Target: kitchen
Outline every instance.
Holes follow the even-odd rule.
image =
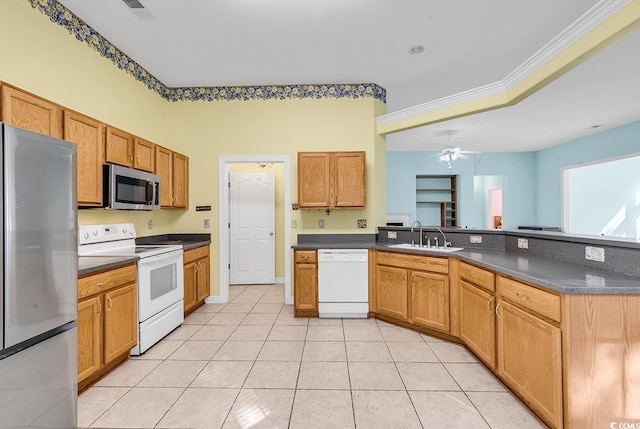
[[[252,102],[212,103],[166,103],[154,93],[71,37],[64,28],[51,24],[45,16],[23,4],[11,3],[2,6],[8,15],[16,18],[2,25],[4,39],[17,39],[6,48],[8,57],[25,59],[14,63],[3,62],[0,76],[2,80],[101,120],[174,150],[185,153],[190,159],[191,182],[190,205],[218,205],[216,190],[218,181],[213,160],[220,154],[252,155],[256,150],[251,144],[241,145],[237,142],[269,141],[269,153],[289,155],[293,161],[297,151],[342,150],[346,147],[367,151],[367,190],[367,208],[356,213],[331,211],[325,232],[358,232],[375,233],[377,225],[384,225],[386,216],[385,193],[380,191],[386,188],[384,139],[376,135],[371,125],[375,117],[384,113],[385,107],[381,100],[370,98],[344,100],[326,99],[312,102],[308,100],[279,100]],[[215,227],[220,222],[216,209],[205,213],[179,209],[147,213],[84,211],[79,214],[79,224],[99,224],[133,222],[137,230],[149,235],[175,232],[208,232],[201,226],[207,217]],[[301,212],[292,211],[291,220],[297,220],[300,228],[292,233],[294,242],[297,231],[317,232],[318,219],[325,217],[324,212]],[[211,246],[212,269],[211,274],[212,296],[219,295],[218,248],[215,244]],[[367,218],[367,229],[356,229],[355,218]],[[259,125],[251,129],[245,126],[247,118],[260,118]],[[296,183],[292,181],[291,195],[297,195]],[[60,58],[73,58],[73,64],[62,62]],[[148,229],[148,219],[153,220],[153,230]],[[47,73],[42,72],[42,64],[46,64]],[[299,133],[300,129],[306,130],[302,139]]]

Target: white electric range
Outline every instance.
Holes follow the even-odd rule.
[[[139,256],[137,264],[138,306],[138,343],[131,351],[131,355],[140,355],[177,327],[184,321],[183,308],[184,290],[183,267],[183,251],[181,245],[135,245],[136,232],[133,224],[112,224],[110,225],[91,225],[79,226],[78,237],[78,256]]]

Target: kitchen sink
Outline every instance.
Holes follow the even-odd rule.
[[[386,247],[392,248],[412,250],[419,251],[429,252],[446,253],[450,253],[462,250],[464,249],[460,247],[445,247],[447,248],[439,247],[437,248],[432,246],[431,248],[425,247],[421,247],[418,245],[413,245],[409,243],[403,243],[399,244],[389,245]]]

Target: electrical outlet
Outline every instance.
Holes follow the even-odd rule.
[[[518,248],[523,249],[528,249],[528,239],[522,238],[518,238],[518,243],[517,241]]]
[[[357,222],[357,226],[362,229],[367,228],[367,220],[365,219],[358,219]]]
[[[291,228],[297,228],[298,226],[298,224],[297,220],[291,220]]]
[[[477,244],[483,243],[482,242],[482,236],[471,235],[470,238],[470,243]]]
[[[204,227],[205,229],[209,229],[211,226],[210,219],[204,219]]]
[[[153,229],[153,220],[151,219],[149,219],[147,225],[149,230]]]
[[[585,259],[588,260],[600,262],[604,262],[605,258],[605,253],[604,248],[594,247],[590,246],[586,246],[585,249]]]
[[[397,239],[397,232],[395,231],[388,231],[387,236],[388,239]]]
[[[324,228],[325,226],[325,224],[324,219],[320,219],[318,223],[319,228]]]

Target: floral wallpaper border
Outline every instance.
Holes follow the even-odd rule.
[[[118,68],[123,70],[168,101],[202,101],[265,100],[344,98],[374,98],[386,104],[386,90],[378,85],[371,83],[276,85],[210,87],[190,87],[174,88],[168,87],[114,45],[63,5],[56,0],[27,0],[31,6],[49,17],[51,21],[66,28],[78,40],[85,43],[113,62]]]

